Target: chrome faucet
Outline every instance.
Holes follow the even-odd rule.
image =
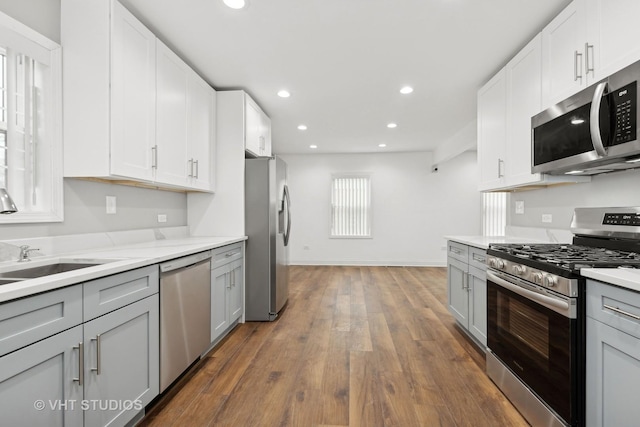
[[[24,245],[20,246],[20,253],[18,258],[18,262],[23,262],[32,261],[29,257],[30,253],[39,250],[38,248],[32,248],[31,249],[29,245]]]

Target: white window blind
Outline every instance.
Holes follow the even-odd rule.
[[[331,196],[332,208],[331,237],[350,238],[365,238],[371,236],[371,211],[370,180],[369,176],[334,176],[332,179],[332,198]]]
[[[494,193],[483,193],[482,197],[483,211],[483,224],[482,231],[484,236],[505,236],[506,220],[506,209],[507,193],[496,192]]]

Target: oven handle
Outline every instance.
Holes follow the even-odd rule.
[[[495,274],[493,271],[488,270],[486,274],[488,279],[498,285],[537,303],[562,315],[569,318],[576,318],[575,305],[571,305],[568,301],[557,297],[553,297],[529,290],[521,286],[512,283]]]

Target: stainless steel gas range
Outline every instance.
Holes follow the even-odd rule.
[[[580,269],[589,267],[640,268],[640,207],[628,208],[577,208],[570,227],[574,235],[573,244],[492,244],[487,251],[487,336],[488,340],[487,373],[533,426],[584,426],[585,366],[585,279],[580,276]]]

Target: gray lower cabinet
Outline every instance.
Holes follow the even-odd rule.
[[[486,268],[485,264],[486,250],[469,246],[456,242],[448,241],[448,250],[447,266],[448,274],[448,300],[449,310],[459,324],[465,328],[482,346],[486,347],[487,339],[486,334],[487,328],[486,291]]]
[[[587,317],[586,328],[587,332],[586,379],[586,423],[587,427],[614,426],[628,426],[637,425],[640,418],[640,406],[637,402],[640,391],[640,319],[640,293],[590,280],[587,280]]]
[[[213,254],[211,277],[211,342],[214,343],[218,341],[241,319],[244,308],[244,279],[243,256],[243,244],[235,244],[215,250]]]
[[[125,426],[159,393],[159,327],[158,266],[151,266],[0,304],[0,420],[0,425],[95,426]]]
[[[83,326],[78,326],[11,353],[0,358],[0,426],[31,426],[70,427],[83,426],[83,413],[80,407],[83,391],[77,380],[80,375],[79,352],[78,343],[82,342]]]

